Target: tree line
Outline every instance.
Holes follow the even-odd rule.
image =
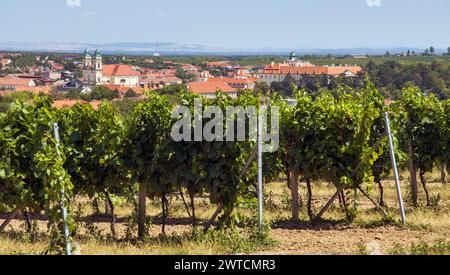
[[[342,85],[345,85],[355,89],[362,88],[365,84],[365,79],[368,75],[370,79],[385,97],[395,100],[400,99],[403,87],[419,87],[421,91],[427,94],[434,94],[440,99],[446,99],[450,98],[450,65],[441,60],[436,60],[431,63],[424,63],[420,62],[410,65],[406,65],[396,61],[389,61],[379,64],[371,60],[367,64],[364,68],[364,72],[354,77],[347,77],[341,76],[337,77],[333,77],[325,75],[306,75],[301,77],[298,81],[289,74],[282,82],[273,82],[269,88],[263,84],[256,86],[262,91],[266,93],[273,91],[279,92],[286,97],[292,97],[294,89],[293,84],[298,88],[308,90],[311,94],[315,95],[326,89],[332,90]]]

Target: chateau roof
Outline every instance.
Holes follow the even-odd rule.
[[[280,64],[273,64],[267,66],[263,68],[263,73],[268,74],[301,74],[316,75],[320,74],[335,75],[340,75],[348,71],[355,74],[359,73],[363,69],[358,66],[311,66],[297,67],[288,65]]]

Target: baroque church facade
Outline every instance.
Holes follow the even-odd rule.
[[[138,87],[140,78],[140,72],[134,68],[130,66],[121,64],[117,64],[103,65],[103,61],[102,56],[97,49],[92,55],[87,49],[84,54],[83,80],[83,84],[88,86],[103,85],[107,85],[125,87]]]
[[[96,85],[104,82],[103,73],[103,64],[102,57],[99,51],[97,49],[94,54],[93,56],[87,49],[84,54],[84,58],[83,79],[83,83],[87,85]]]

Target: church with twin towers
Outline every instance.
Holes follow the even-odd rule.
[[[109,86],[132,87],[138,87],[140,79],[140,73],[137,69],[127,65],[119,64],[112,64],[104,65],[102,56],[99,50],[97,50],[93,53],[86,49],[84,53],[83,78],[83,84],[88,86],[105,85]]]

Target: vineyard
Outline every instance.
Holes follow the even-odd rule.
[[[287,235],[302,228],[323,228],[340,221],[351,226],[365,210],[371,212],[373,225],[392,226],[400,230],[412,230],[417,225],[408,220],[417,211],[432,211],[445,204],[439,215],[448,216],[446,173],[450,171],[450,101],[440,101],[433,95],[426,95],[416,88],[405,88],[399,100],[389,104],[369,81],[364,88],[355,90],[345,87],[330,91],[324,90],[316,97],[303,90],[296,91],[296,103],[293,107],[275,93],[266,99],[270,108],[278,107],[280,111],[280,147],[276,152],[263,154],[263,167],[265,223],[261,229],[257,221],[258,167],[255,158],[257,143],[247,134],[244,141],[176,142],[171,137],[172,126],[180,118],[171,116],[175,104],[164,95],[149,94],[147,100],[138,104],[130,115],[122,115],[108,102],[95,109],[88,104],[60,109],[53,108],[51,99],[40,96],[29,102],[16,102],[0,118],[0,212],[5,213],[0,231],[2,238],[10,239],[16,230],[7,225],[22,214],[25,218],[25,231],[48,244],[40,252],[51,254],[66,254],[66,243],[81,244],[85,238],[103,238],[95,224],[87,220],[83,213],[88,212],[108,224],[108,243],[128,242],[138,247],[157,239],[162,246],[192,240],[199,246],[209,246],[213,243],[226,245],[239,243],[242,249],[220,250],[213,253],[253,252],[276,246],[271,230],[283,229]],[[389,113],[396,156],[402,174],[404,199],[407,209],[407,225],[402,226],[392,182],[392,165],[384,113]],[[218,92],[215,99],[201,98],[204,107],[217,106],[224,111],[230,106],[260,106],[261,98],[253,95],[243,95],[235,99]],[[181,103],[193,110],[197,96],[183,93]],[[173,225],[178,223],[189,226],[189,233],[177,233]],[[430,177],[439,171],[439,183],[430,183]],[[157,237],[151,231],[155,224],[161,225]],[[47,229],[39,229],[39,222],[47,222]],[[59,138],[55,138],[55,122],[58,126]],[[64,235],[64,226],[69,228],[69,236]],[[203,126],[208,127],[208,121],[203,119]],[[247,125],[252,118],[246,115]],[[103,204],[105,215],[101,215]]]

